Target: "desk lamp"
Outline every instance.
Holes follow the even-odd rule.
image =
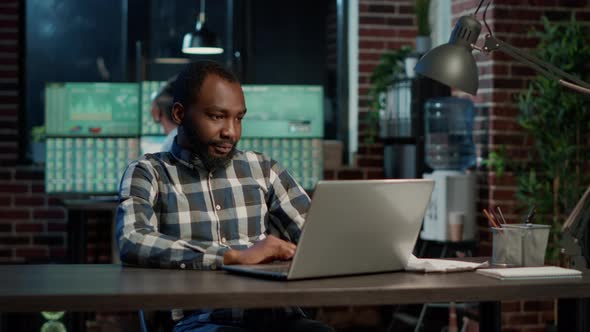
[[[415,72],[472,95],[477,94],[478,84],[478,70],[472,53],[474,49],[487,54],[497,50],[500,50],[522,63],[550,78],[557,81],[562,85],[576,91],[590,95],[590,84],[583,81],[565,72],[554,66],[535,57],[496,38],[492,33],[485,20],[485,15],[491,1],[488,1],[483,14],[483,20],[487,30],[483,47],[475,45],[481,30],[481,25],[475,17],[484,0],[481,0],[474,14],[460,17],[450,36],[449,42],[433,49],[424,55],[416,65]]]
[[[498,39],[493,35],[485,20],[485,15],[490,4],[491,0],[487,2],[483,15],[483,21],[488,32],[485,37],[483,48],[475,45],[481,30],[481,25],[475,17],[484,0],[481,0],[473,15],[468,15],[460,17],[450,36],[449,42],[433,49],[424,55],[416,65],[415,72],[472,95],[477,94],[478,84],[478,71],[472,51],[477,50],[486,54],[500,50],[522,63],[539,72],[543,75],[558,82],[563,86],[590,96],[590,85],[550,64],[539,59]],[[562,252],[570,257],[571,264],[579,268],[590,268],[590,236],[588,226],[590,222],[590,187],[584,195],[562,228],[563,237],[561,242]]]
[[[224,53],[220,41],[214,33],[208,30],[205,24],[206,19],[205,16],[205,0],[201,0],[200,5],[200,11],[198,19],[196,23],[194,32],[190,32],[184,35],[182,47],[182,52],[188,54],[219,54]]]

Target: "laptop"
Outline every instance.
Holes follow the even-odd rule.
[[[259,277],[288,280],[338,276],[396,271],[404,269],[413,250],[434,185],[433,180],[421,179],[388,179],[384,180],[353,180],[321,181],[317,184],[295,254],[292,261],[266,264],[248,265],[224,265],[223,269],[230,272]]]

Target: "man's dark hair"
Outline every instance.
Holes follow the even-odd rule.
[[[162,113],[170,120],[172,120],[172,109],[174,101],[174,83],[177,77],[173,77],[167,81],[165,85],[161,87],[154,98],[155,103]]]
[[[213,61],[206,60],[202,61],[199,61],[188,64],[178,75],[176,80],[174,83],[174,103],[178,102],[187,107],[192,103],[196,103],[203,82],[208,75],[216,75],[229,82],[235,83],[239,82],[236,76],[230,71],[226,69],[218,63]]]

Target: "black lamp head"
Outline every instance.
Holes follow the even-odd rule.
[[[204,22],[197,22],[195,32],[190,32],[184,35],[182,47],[182,52],[188,54],[220,54],[224,52],[219,39],[213,32],[208,30]]]
[[[478,71],[475,60],[472,54],[473,46],[476,42],[479,36],[481,29],[481,24],[476,20],[474,16],[469,15],[460,18],[454,28],[448,43],[437,47],[428,52],[420,59],[415,68],[416,73],[423,75],[449,86],[466,92],[475,95],[478,88]]]

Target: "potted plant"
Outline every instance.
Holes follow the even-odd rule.
[[[405,59],[413,50],[408,46],[403,46],[402,48],[384,53],[381,57],[378,65],[373,70],[370,77],[371,85],[369,92],[370,109],[367,115],[366,122],[367,131],[365,137],[365,142],[370,144],[375,142],[379,132],[379,117],[380,111],[384,110],[385,106],[385,94],[388,87],[397,81],[406,77],[404,63]]]
[[[41,164],[45,162],[45,136],[46,132],[45,130],[45,126],[33,126],[31,129],[31,159],[34,164]]]
[[[423,54],[427,52],[431,47],[431,29],[429,19],[430,0],[415,0],[415,8],[417,23],[418,33],[416,39],[416,50],[419,54]]]
[[[559,243],[562,225],[588,185],[590,178],[583,170],[588,164],[587,152],[590,135],[590,111],[586,96],[562,87],[557,81],[540,76],[531,80],[527,89],[519,95],[519,111],[518,122],[534,143],[526,160],[519,162],[513,162],[508,158],[494,153],[489,164],[513,169],[517,180],[517,199],[524,212],[534,205],[537,211],[535,223],[552,225],[546,259],[553,263],[558,263],[559,255]],[[590,53],[590,48],[585,30],[576,20],[573,14],[569,23],[551,23],[546,17],[542,18],[544,30],[531,33],[540,40],[537,49],[537,56],[570,73],[587,73],[580,78],[588,79],[586,63]]]

